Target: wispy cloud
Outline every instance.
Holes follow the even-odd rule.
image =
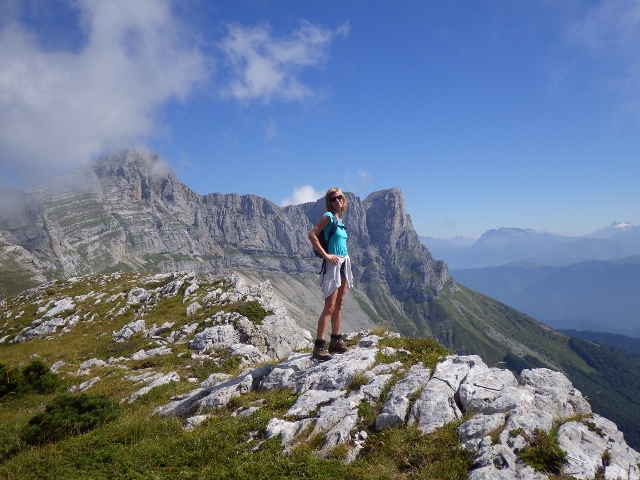
[[[278,129],[276,121],[274,118],[270,118],[265,124],[264,126],[265,134],[265,139],[267,140],[271,140],[278,136]]]
[[[71,46],[70,35],[54,49],[47,47],[24,19],[33,9],[18,1],[12,0],[0,6],[0,163],[5,178],[21,177],[27,183],[85,164],[97,156],[120,148],[143,145],[150,140],[168,134],[162,118],[162,108],[170,101],[191,99],[199,87],[211,88],[211,81],[219,77],[227,99],[244,102],[257,99],[267,102],[301,100],[314,96],[313,90],[301,81],[300,74],[306,67],[321,66],[327,57],[327,48],[334,37],[348,34],[347,24],[333,31],[304,21],[296,31],[285,37],[275,37],[267,25],[252,27],[231,25],[219,45],[230,63],[217,65],[200,43],[204,34],[175,15],[173,0],[77,0],[57,3],[77,10],[78,15],[70,15],[83,38]],[[264,126],[267,139],[277,135],[276,122]],[[50,35],[55,35],[56,26],[41,26]]]
[[[640,33],[638,27],[640,23],[640,4],[634,0],[614,0],[607,2],[603,2],[591,8],[583,19],[572,24],[568,30],[569,39],[583,44],[596,51],[610,54],[625,54],[637,52]],[[620,49],[615,52],[607,51],[611,46]]]
[[[344,187],[356,193],[363,189],[372,181],[373,175],[369,172],[363,169],[358,169],[355,173],[351,171],[347,171],[344,175]]]
[[[105,2],[78,0],[86,42],[79,51],[47,51],[39,45],[32,31],[17,19],[5,25],[0,34],[0,159],[2,166],[23,172],[62,169],[83,164],[96,155],[114,149],[138,144],[158,132],[158,109],[170,99],[185,99],[198,83],[207,79],[209,74],[207,59],[199,51],[196,39],[189,35],[189,30],[171,14],[169,0],[112,0]]]
[[[327,59],[326,48],[335,36],[347,36],[349,28],[348,23],[335,30],[328,29],[303,21],[299,29],[285,37],[274,37],[268,24],[251,27],[234,24],[228,26],[229,35],[219,44],[232,70],[232,76],[224,90],[225,95],[241,101],[260,100],[267,103],[275,99],[286,101],[301,101],[313,96],[314,92],[298,78],[303,68],[321,65]]]
[[[371,173],[361,169],[360,168],[357,172],[358,176],[360,182],[364,183],[368,183],[372,178],[372,174]]]
[[[631,99],[636,114],[640,114],[640,3],[635,0],[613,0],[600,3],[591,8],[585,16],[580,20],[571,24],[567,30],[567,38],[571,44],[583,47],[592,57],[603,63],[605,74],[604,82],[607,87],[615,89],[626,100]]]
[[[320,192],[316,190],[312,185],[306,185],[301,187],[295,187],[291,196],[285,199],[280,202],[280,206],[296,205],[301,203],[314,202],[323,197],[325,192]]]

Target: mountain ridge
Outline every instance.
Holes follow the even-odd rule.
[[[518,261],[525,261],[541,265],[564,266],[586,260],[616,260],[640,253],[640,227],[624,222],[614,222],[609,226],[598,230],[590,234],[581,236],[570,236],[519,228],[509,228],[505,227],[484,232],[478,239],[464,243],[459,239],[450,240],[421,237],[421,241],[428,247],[434,256],[445,260],[451,269],[481,268],[502,265]]]
[[[2,191],[2,197],[14,199],[12,209],[0,209],[0,239],[5,245],[18,247],[25,256],[31,253],[32,267],[26,270],[25,277],[34,276],[34,286],[43,276],[49,279],[64,278],[93,272],[124,271],[152,271],[193,270],[200,274],[220,275],[236,271],[291,274],[306,277],[301,282],[309,282],[319,268],[319,261],[312,255],[306,235],[325,211],[323,200],[283,208],[254,195],[212,193],[200,196],[181,183],[156,154],[127,150],[96,160],[91,166],[52,180],[27,192]],[[352,240],[349,247],[354,266],[357,290],[362,283],[369,289],[362,298],[379,291],[385,295],[378,295],[396,328],[415,331],[399,304],[409,299],[420,303],[437,294],[450,281],[446,264],[435,261],[419,240],[405,209],[401,190],[394,188],[372,193],[362,200],[350,193],[346,193],[351,205],[345,217]],[[362,307],[357,315],[359,324],[371,316],[362,311],[372,309],[361,300]],[[21,224],[15,225],[14,217],[22,219]],[[309,317],[305,320],[308,325],[316,320]],[[406,259],[414,259],[406,268]],[[23,208],[16,214],[16,204]]]
[[[5,211],[0,211],[1,258],[0,275],[8,283],[22,281],[4,251],[18,250],[33,263],[24,271],[46,275],[49,280],[86,274],[119,271],[160,272],[193,271],[200,275],[220,276],[236,272],[258,283],[268,279],[300,326],[314,332],[322,306],[317,283],[318,261],[313,255],[306,235],[325,210],[322,200],[283,208],[254,195],[212,193],[200,196],[178,181],[156,154],[128,150],[97,160],[91,168],[78,171],[21,194],[30,200],[23,204],[22,224],[11,223]],[[432,338],[458,355],[479,354],[488,365],[505,363],[516,372],[529,368],[544,367],[567,373],[581,391],[593,398],[593,409],[615,419],[609,398],[600,401],[600,391],[616,392],[571,348],[568,337],[505,305],[456,283],[444,261],[435,260],[419,239],[406,212],[402,193],[398,187],[371,193],[363,200],[347,192],[350,206],[345,218],[350,234],[349,251],[353,261],[355,284],[344,304],[343,331],[360,331],[382,324],[406,336]],[[631,442],[640,430],[640,420],[633,417],[626,424]],[[16,191],[1,193],[15,197]],[[68,188],[81,183],[80,189]]]

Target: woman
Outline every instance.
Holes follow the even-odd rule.
[[[341,326],[341,313],[344,299],[348,288],[353,287],[353,280],[350,261],[347,250],[347,240],[348,236],[342,218],[347,208],[347,199],[339,188],[330,188],[325,195],[325,203],[327,210],[310,232],[308,237],[312,245],[322,256],[325,260],[325,267],[322,280],[322,290],[324,298],[324,307],[318,322],[317,333],[312,357],[320,361],[325,361],[332,358],[331,353],[343,353],[348,350],[340,334]],[[331,322],[331,338],[328,350],[325,345],[325,336],[329,321]],[[328,240],[327,251],[323,249],[318,238],[319,235],[324,235]],[[333,235],[328,239],[334,216],[339,224]]]

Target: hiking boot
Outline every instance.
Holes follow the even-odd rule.
[[[313,351],[312,358],[320,361],[324,361],[331,360],[332,358],[325,345],[323,340],[322,343],[316,342]]]
[[[343,340],[341,334],[337,335],[332,334],[329,346],[329,353],[336,353],[340,354],[345,353],[348,349]]]

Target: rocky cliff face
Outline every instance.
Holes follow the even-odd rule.
[[[306,235],[324,212],[324,201],[282,208],[258,196],[216,193],[200,196],[176,179],[175,175],[156,154],[127,150],[97,160],[92,166],[55,179],[29,191],[2,191],[7,207],[0,210],[0,230],[7,244],[18,246],[33,255],[33,264],[40,266],[39,274],[49,279],[116,270],[153,271],[192,270],[200,274],[224,274],[239,270],[255,273],[311,274],[319,269],[319,262],[313,255]],[[357,288],[364,294],[360,297],[372,312],[364,315],[362,307],[356,318],[381,320],[376,303],[394,311],[389,324],[410,324],[403,311],[402,303],[408,300],[421,303],[436,295],[450,279],[445,263],[435,261],[420,241],[405,210],[401,190],[395,188],[370,194],[364,201],[349,193],[349,210],[345,218],[350,234],[350,254],[356,267],[354,272]]]

